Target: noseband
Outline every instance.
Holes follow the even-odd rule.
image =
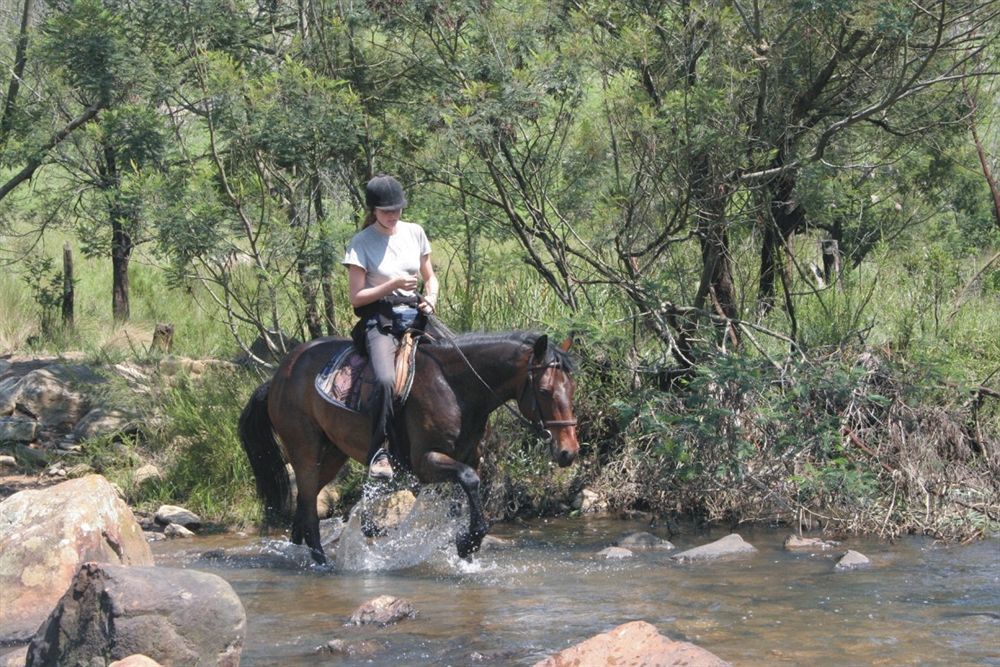
[[[527,380],[521,397],[531,389],[531,410],[533,414],[531,425],[541,439],[546,442],[551,442],[554,437],[550,429],[556,427],[576,426],[577,419],[559,420],[543,418],[539,398],[539,391],[535,373],[540,370],[542,376],[550,368],[563,369],[558,359],[553,360],[542,364],[528,365]]]

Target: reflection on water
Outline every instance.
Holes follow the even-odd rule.
[[[326,546],[336,565],[322,569],[312,566],[306,550],[279,540],[229,536],[154,543],[157,564],[210,571],[228,580],[243,600],[249,619],[243,666],[336,664],[405,665],[531,664],[549,654],[630,620],[647,620],[670,638],[691,641],[736,664],[1000,664],[1000,541],[995,539],[963,547],[938,545],[927,539],[911,538],[893,544],[854,538],[843,545],[866,553],[874,564],[870,569],[836,573],[832,567],[843,550],[815,554],[787,552],[781,547],[788,530],[748,529],[739,532],[760,551],[751,557],[728,561],[679,564],[660,551],[637,552],[632,559],[602,560],[594,554],[625,534],[650,528],[639,522],[578,518],[495,526],[491,533],[510,541],[509,546],[480,553],[469,564],[454,556],[454,518],[422,517],[434,503],[418,505],[417,516],[397,534],[375,540],[405,540],[405,544],[369,545],[351,525],[326,524],[327,542],[342,533],[339,544]],[[383,629],[344,625],[359,604],[384,593],[407,598],[417,607],[417,617]],[[335,638],[357,643],[374,639],[380,647],[374,655],[353,657],[315,653],[315,648]],[[693,531],[667,537],[680,549],[700,545],[725,534]]]

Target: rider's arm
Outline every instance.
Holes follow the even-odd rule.
[[[374,302],[391,293],[396,289],[411,290],[416,287],[417,279],[413,276],[406,276],[393,278],[380,285],[369,287],[365,287],[366,272],[364,268],[353,264],[348,266],[349,272],[349,297],[352,308],[359,308]]]
[[[436,304],[438,299],[439,285],[429,254],[425,254],[421,256],[420,269],[420,274],[424,281],[424,303],[429,304],[432,312],[436,309]]]

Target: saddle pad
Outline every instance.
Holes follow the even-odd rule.
[[[331,358],[331,360],[316,377],[315,384],[318,393],[327,401],[341,408],[356,412],[365,412],[368,400],[374,387],[374,377],[367,358],[358,353],[354,347],[350,346]],[[408,332],[397,349],[395,361],[396,373],[394,392],[394,397],[399,404],[404,403],[412,387],[415,364],[416,342]]]

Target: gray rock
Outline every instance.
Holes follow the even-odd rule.
[[[572,508],[583,513],[598,513],[607,511],[607,501],[599,494],[588,488],[583,488],[574,499],[572,504]]]
[[[514,542],[511,540],[502,538],[487,534],[483,539],[480,548],[480,552],[485,552],[506,549],[514,546]]]
[[[622,547],[612,546],[604,549],[597,553],[597,556],[609,559],[619,559],[630,558],[634,556],[633,552],[630,550]]]
[[[81,442],[102,437],[137,433],[139,429],[135,416],[118,409],[111,409],[103,407],[96,407],[91,410],[74,426],[72,434],[76,441]]]
[[[153,556],[135,517],[108,482],[100,475],[90,475],[42,489],[21,491],[0,502],[0,589],[3,593],[3,603],[0,607],[0,641],[24,641],[31,637],[66,590],[83,561],[96,561],[130,565],[153,565]]]
[[[0,417],[0,442],[13,443],[28,443],[36,440],[38,432],[38,422],[34,419],[18,416],[9,416],[5,417]]]
[[[383,645],[373,641],[348,642],[340,638],[330,640],[325,644],[316,648],[316,653],[328,653],[340,655],[352,658],[370,658],[383,650]]]
[[[201,527],[202,521],[196,514],[182,507],[167,505],[163,505],[156,511],[154,519],[160,525],[177,524],[192,530],[196,530]]]
[[[833,541],[825,541],[819,538],[807,537],[801,537],[793,534],[786,538],[783,545],[786,550],[794,551],[798,550],[809,551],[819,551],[831,549],[837,546],[840,543]]]
[[[136,486],[140,486],[150,480],[162,478],[162,474],[156,466],[152,464],[145,464],[136,470],[133,474],[133,484]]]
[[[383,595],[363,603],[352,615],[349,623],[355,625],[365,625],[374,624],[382,627],[416,615],[416,610],[410,601],[387,595]]]
[[[376,527],[380,533],[398,528],[409,515],[417,500],[412,492],[404,489],[385,495],[381,495],[359,503],[352,508],[349,516],[353,517],[360,512],[362,523]]]
[[[648,532],[636,532],[625,536],[616,543],[616,545],[627,549],[644,549],[667,550],[672,550],[676,547],[670,542],[662,539]]]
[[[4,652],[0,657],[0,667],[24,667],[27,656],[27,647],[26,645]]]
[[[835,566],[835,569],[840,571],[866,567],[870,566],[871,562],[867,557],[859,552],[852,550],[848,550],[840,559]]]
[[[194,537],[195,533],[179,524],[171,523],[164,528],[163,535],[167,538],[187,538]]]
[[[0,455],[0,467],[16,467],[17,463],[15,457],[10,455]]]
[[[164,665],[205,665],[238,666],[246,629],[246,615],[242,604],[230,585],[218,576],[193,570],[175,568],[133,567],[86,562],[73,580],[70,588],[35,634],[29,646],[27,665],[89,665],[93,656],[100,656],[106,661],[122,660],[140,653]]]
[[[88,410],[86,399],[73,387],[86,382],[99,382],[101,378],[85,367],[52,365],[45,368],[34,370],[18,378],[11,378],[0,383],[0,414],[10,414],[15,411],[34,417],[43,425],[58,427],[72,427]]]
[[[756,548],[744,541],[740,535],[734,533],[713,542],[675,554],[671,558],[677,560],[706,560],[747,554],[757,552]]]
[[[15,457],[28,464],[34,466],[42,466],[47,464],[49,460],[47,453],[43,450],[35,446],[30,446],[23,444],[19,444],[15,446]]]

